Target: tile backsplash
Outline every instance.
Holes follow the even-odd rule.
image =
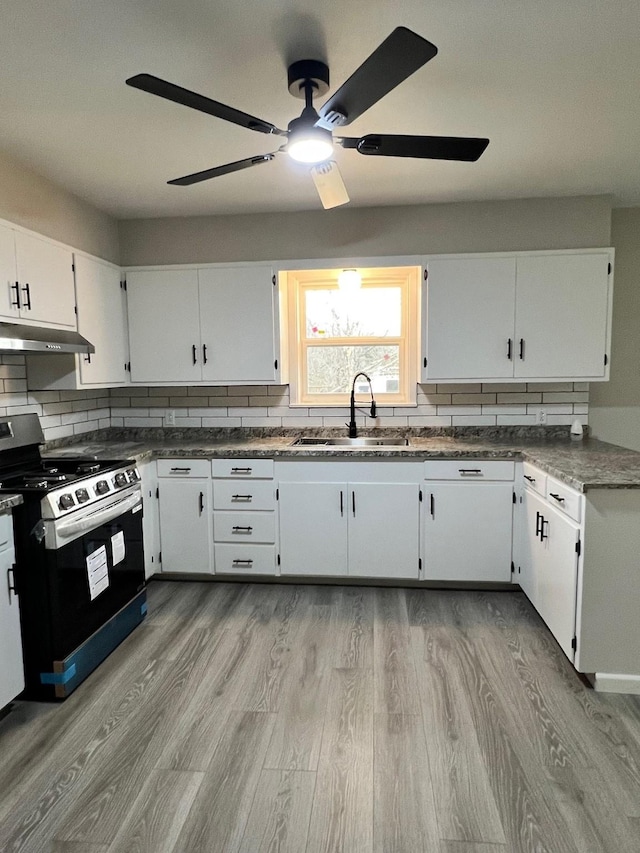
[[[288,386],[196,386],[190,387],[133,387],[112,389],[110,393],[111,423],[113,427],[171,427],[166,419],[167,411],[175,415],[175,427],[279,427],[294,428],[317,427],[343,427],[349,416],[349,408],[290,407]],[[536,425],[539,410],[544,409],[548,425],[568,425],[576,418],[588,424],[589,383],[557,383],[485,384],[451,385],[435,384],[418,386],[417,406],[379,408],[380,416],[373,421],[358,412],[358,422],[369,427],[419,427]]]
[[[46,441],[83,433],[110,426],[111,422],[109,393],[108,389],[73,391],[27,391],[25,356],[4,354],[0,358],[0,416],[34,412],[39,415]]]
[[[283,427],[287,428],[332,427],[342,428],[349,417],[349,408],[289,407],[289,386],[131,387],[75,391],[28,391],[24,355],[0,355],[0,416],[36,412],[40,417],[45,437],[48,441],[108,427],[167,427],[167,411],[175,414],[175,427]],[[537,411],[544,409],[548,425],[568,425],[577,417],[585,426],[588,422],[589,383],[558,383],[484,384],[455,385],[437,384],[418,386],[417,406],[382,408],[375,422],[358,412],[358,423],[370,427],[512,426],[537,424]]]

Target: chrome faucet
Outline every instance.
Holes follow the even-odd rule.
[[[369,415],[372,419],[376,417],[376,404],[374,399],[372,385],[370,377],[365,372],[358,372],[353,379],[350,400],[350,422],[347,424],[348,428],[348,436],[351,438],[356,438],[358,434],[355,418],[355,388],[356,380],[361,376],[365,378],[368,382],[371,396],[371,401]]]

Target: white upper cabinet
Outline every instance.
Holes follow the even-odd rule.
[[[131,382],[160,384],[175,382],[196,382],[202,379],[198,297],[198,274],[196,269],[173,270],[127,272],[127,291],[131,371]]]
[[[116,387],[127,383],[128,343],[126,329],[126,295],[121,286],[121,275],[118,267],[90,256],[76,254],[74,258],[75,270],[75,286],[78,314],[78,332],[95,347],[95,354],[32,354],[27,356],[28,387],[32,390],[75,390],[85,388]]]
[[[211,383],[241,382],[253,384],[273,383],[277,377],[275,320],[276,316],[275,287],[272,282],[272,271],[270,267],[226,267],[198,269],[201,337],[203,352],[202,378]]]
[[[605,378],[605,356],[608,352],[608,272],[610,257],[606,251],[598,254],[580,254],[525,256],[517,258],[516,279],[516,313],[515,336],[517,343],[517,358],[514,363],[516,377],[560,378],[564,377]]]
[[[431,378],[458,380],[480,377],[500,379],[513,375],[513,331],[515,307],[515,258],[436,259],[428,263],[428,278],[423,333],[428,350],[423,357],[424,382]]]
[[[586,380],[607,380],[611,317],[612,250],[539,253],[521,253],[505,256],[437,258],[428,261],[423,294],[423,339],[421,373],[421,382]]]
[[[45,324],[52,327],[76,328],[73,258],[72,249],[25,231],[0,223],[0,319],[28,324]]]
[[[17,282],[19,283],[20,319],[56,326],[76,328],[75,300],[73,266],[73,255],[71,249],[23,231],[15,231],[15,240],[17,267]]]
[[[193,269],[148,270],[127,272],[128,307],[132,382],[163,384],[175,383],[232,384],[265,384],[278,382],[276,288],[273,283],[271,267],[246,266]]]

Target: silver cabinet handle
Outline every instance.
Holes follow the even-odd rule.
[[[187,473],[191,471],[191,467],[173,467],[169,470],[172,472],[181,472]]]
[[[353,491],[352,494],[352,508],[353,516],[355,519],[356,515],[356,502],[355,491]]]
[[[463,475],[479,475],[483,474],[482,469],[473,469],[462,468],[458,469],[460,474]]]
[[[432,518],[434,519],[435,517],[435,502],[433,493],[430,493],[430,513]]]
[[[253,529],[251,526],[232,526],[232,532],[235,533],[251,534]]]
[[[15,563],[9,568],[7,570],[7,579],[9,598],[9,604],[11,604],[11,597],[12,593],[17,597],[18,593],[15,584],[15,576],[14,572],[15,568]]]
[[[249,502],[251,501],[253,496],[250,494],[243,495],[237,494],[233,495],[232,496],[232,501],[242,501]]]
[[[200,490],[199,497],[199,513],[201,516],[204,509],[204,493]]]
[[[555,493],[550,493],[550,497],[554,498],[557,502],[563,503],[566,499]]]
[[[250,559],[234,559],[231,565],[241,567],[239,566],[247,567],[252,566],[254,560]]]
[[[537,480],[533,477],[526,475],[524,475],[524,479],[532,483],[535,483],[536,481]]]
[[[252,468],[250,467],[232,467],[231,469],[231,473],[234,474],[251,474],[252,472]]]

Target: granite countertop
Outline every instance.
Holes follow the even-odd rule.
[[[23,497],[18,494],[7,494],[5,495],[0,495],[0,514],[5,514],[11,511],[12,508],[23,503]]]
[[[182,433],[179,437],[146,437],[141,430],[132,430],[134,440],[129,439],[123,430],[111,430],[107,436],[100,435],[62,447],[45,448],[43,456],[87,456],[99,459],[130,459],[141,462],[155,458],[213,458],[217,457],[258,458],[320,458],[359,459],[400,458],[419,459],[470,458],[527,460],[553,476],[580,491],[601,488],[640,488],[640,453],[593,439],[576,442],[564,437],[545,439],[520,436],[506,437],[491,433],[469,437],[442,435],[410,436],[410,446],[382,446],[350,448],[331,446],[291,446],[295,435],[260,435],[253,437],[234,438],[229,436],[213,437],[205,431],[194,429]]]

